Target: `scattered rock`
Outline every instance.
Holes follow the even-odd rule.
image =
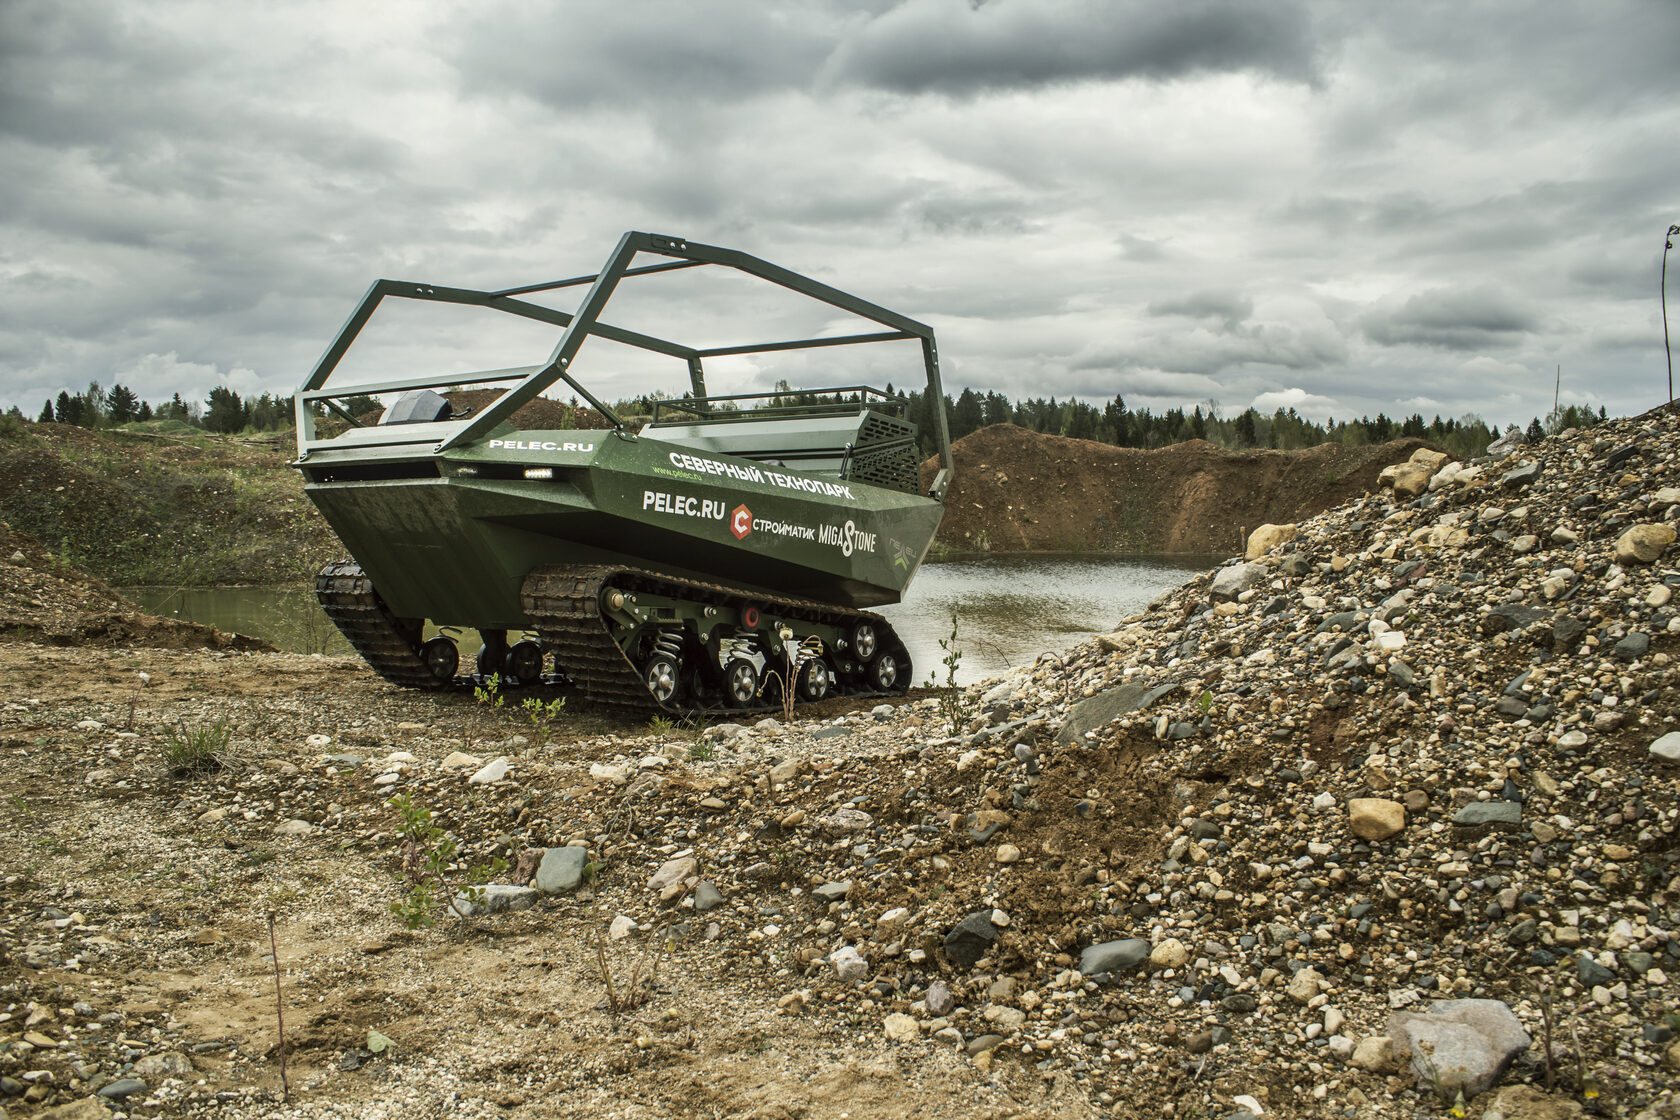
[[[484,765],[482,759],[476,756],[456,751],[449,754],[439,764],[440,769],[448,772],[467,770],[476,770]]]
[[[836,976],[843,983],[851,983],[860,981],[869,975],[869,963],[854,946],[846,945],[829,954],[828,961]]]
[[[544,894],[559,894],[573,892],[582,882],[587,861],[587,851],[579,847],[550,847],[545,850],[538,865],[533,883],[536,890]]]
[[[967,915],[953,926],[944,939],[943,946],[947,958],[960,967],[971,967],[988,952],[999,936],[999,931],[990,919],[990,911],[980,911]]]
[[[1295,538],[1299,529],[1295,523],[1279,524],[1267,523],[1260,526],[1253,531],[1248,538],[1244,560],[1256,561],[1274,548]]]
[[[138,1093],[146,1092],[148,1088],[144,1082],[134,1078],[121,1078],[105,1085],[98,1090],[96,1095],[103,1098],[121,1100]]]
[[[1365,1037],[1353,1049],[1349,1062],[1357,1068],[1376,1073],[1388,1073],[1398,1068],[1400,1059],[1397,1054],[1394,1040],[1386,1035]]]
[[[1405,807],[1398,802],[1376,798],[1355,798],[1348,801],[1350,831],[1363,839],[1373,841],[1385,840],[1404,831],[1406,822]]]
[[[509,773],[509,764],[505,758],[498,758],[484,766],[468,778],[468,785],[490,785],[502,781]]]
[[[1409,1056],[1414,1071],[1422,1085],[1435,1087],[1444,1101],[1451,1102],[1460,1091],[1469,1100],[1490,1088],[1531,1044],[1531,1038],[1506,1003],[1488,999],[1463,999],[1435,1003],[1427,1014],[1400,1012],[1391,1016],[1389,1034],[1394,1038],[1397,1050]]]
[[[1266,566],[1256,563],[1243,563],[1226,566],[1217,570],[1209,587],[1209,594],[1216,599],[1231,600],[1262,583],[1266,576]]]
[[[1644,564],[1653,564],[1676,538],[1676,529],[1671,523],[1659,523],[1635,525],[1626,530],[1615,542],[1614,551],[1616,561],[1621,564],[1639,563]]]
[[[891,1041],[898,1042],[917,1041],[920,1037],[920,1029],[916,1019],[909,1015],[901,1013],[893,1013],[886,1016],[883,1026],[886,1037]]]
[[[1082,951],[1079,963],[1079,971],[1086,976],[1121,973],[1128,971],[1136,967],[1149,957],[1152,945],[1146,940],[1134,938],[1105,942],[1090,946]]]
[[[534,905],[538,897],[537,889],[531,887],[502,884],[489,884],[470,888],[456,893],[451,905],[452,910],[464,917],[485,914],[525,910]]]

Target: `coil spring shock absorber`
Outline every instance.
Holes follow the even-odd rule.
[[[679,631],[669,630],[661,630],[656,635],[653,642],[654,655],[664,655],[676,660],[680,657],[683,644],[683,636]]]
[[[651,652],[642,670],[643,681],[656,701],[662,704],[670,703],[675,699],[681,687],[681,666],[682,636],[680,632],[669,630],[660,630],[654,635]]]

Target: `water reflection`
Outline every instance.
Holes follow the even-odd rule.
[[[1092,633],[1112,629],[1117,622],[1216,562],[1212,557],[1079,557],[1039,556],[995,556],[925,565],[918,573],[905,602],[880,609],[891,620],[909,648],[918,684],[926,683],[931,672],[939,684],[946,680],[945,651],[938,642],[950,637],[954,612],[961,659],[957,673],[958,683],[971,683],[1033,660],[1044,650],[1065,650]]]
[[[1094,632],[1110,629],[1122,618],[1216,562],[1210,557],[1100,558],[1038,555],[1034,556],[993,556],[923,565],[905,602],[881,609],[906,641],[915,667],[914,684],[925,684],[931,672],[941,684],[947,675],[939,639],[949,639],[955,612],[961,658],[956,680],[966,684],[1033,660],[1044,650],[1064,650]],[[352,650],[316,605],[312,589],[234,586],[230,588],[127,588],[124,593],[150,611],[265,639],[289,651],[347,654]],[[476,649],[476,633],[463,634],[462,665],[467,665]]]

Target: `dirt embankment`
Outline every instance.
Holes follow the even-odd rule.
[[[59,424],[23,424],[0,432],[0,520],[40,541],[56,560],[117,585],[160,584],[189,586],[300,583],[344,553],[336,537],[301,491],[301,478],[286,465],[295,451],[289,432],[257,437],[222,437],[188,429],[95,431]],[[1245,528],[1306,517],[1373,488],[1382,467],[1407,457],[1422,441],[1405,440],[1369,447],[1327,445],[1302,451],[1225,451],[1200,440],[1146,452],[1034,433],[1011,424],[976,431],[953,446],[957,470],[939,540],[949,550],[1211,553],[1239,549]],[[515,413],[514,423],[532,429],[604,427],[601,415],[539,398]],[[483,408],[491,391],[449,394],[459,406]],[[932,480],[932,461],[923,466],[924,485]]]
[[[149,614],[102,582],[70,567],[31,537],[0,521],[0,628],[11,640],[27,640],[55,646],[140,647],[163,649],[193,649],[273,651],[274,645],[248,636],[225,633],[208,626]]]
[[[987,551],[1070,551],[1202,553],[1241,551],[1246,531],[1266,522],[1283,523],[1310,516],[1373,489],[1382,467],[1404,460],[1426,441],[1408,439],[1361,447],[1330,444],[1298,451],[1227,451],[1200,439],[1148,452],[1033,432],[1015,425],[993,425],[954,443],[955,481],[949,493],[939,540],[951,549]],[[932,482],[935,460],[923,465],[923,486]]]

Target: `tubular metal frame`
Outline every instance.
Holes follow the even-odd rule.
[[[295,397],[299,462],[313,451],[334,446],[334,440],[316,439],[315,403],[345,415],[335,402],[346,397],[457,385],[516,382],[492,404],[459,422],[416,426],[406,434],[394,425],[387,443],[432,443],[433,454],[484,438],[520,408],[560,380],[611,421],[617,434],[632,439],[622,419],[572,375],[569,368],[584,340],[591,335],[685,361],[696,398],[705,399],[704,358],[916,339],[920,340],[932,408],[940,467],[928,495],[943,501],[954,470],[933,328],[823,283],[739,251],[643,232],[626,232],[603,268],[595,274],[490,292],[382,279],[375,282],[306,378]],[[702,349],[602,323],[600,317],[621,279],[708,265],[735,269],[884,326],[886,331]],[[444,376],[432,375],[327,390],[326,383],[382,301],[388,296],[483,307],[562,327],[562,335],[546,361],[540,365]],[[583,285],[590,287],[575,314],[552,309],[516,297]],[[672,259],[636,267],[640,252]]]

